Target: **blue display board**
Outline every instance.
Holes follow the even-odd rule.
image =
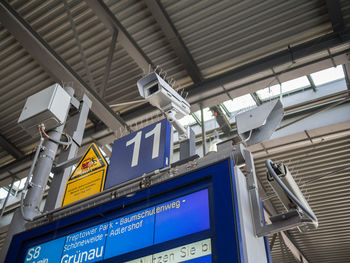
[[[73,262],[96,262],[160,243],[204,230],[209,229],[209,209],[208,190],[206,189],[176,199],[129,214],[111,221],[106,222],[60,238],[39,245],[28,249],[26,256],[25,262],[35,263],[39,260],[51,262],[62,262],[73,260]]]
[[[112,155],[105,183],[105,190],[119,184],[138,177],[155,170],[164,168],[169,166],[170,162],[171,134],[171,124],[165,119],[156,123],[155,123],[140,130],[132,133],[115,141],[113,147]]]
[[[82,262],[126,262],[130,263],[151,262],[191,262],[223,262],[242,263],[240,240],[239,218],[237,212],[237,197],[235,191],[233,176],[233,164],[231,160],[225,161],[174,179],[139,192],[132,196],[119,199],[85,211],[15,236],[6,259],[6,263],[20,263],[59,262],[63,263]]]

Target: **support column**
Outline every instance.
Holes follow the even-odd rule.
[[[196,154],[195,143],[195,134],[191,128],[190,130],[190,134],[189,138],[181,142],[180,143],[180,159],[181,161],[191,157],[195,155]]]
[[[43,145],[40,150],[40,155],[37,163],[34,169],[33,176],[23,203],[22,212],[21,207],[16,210],[10,225],[0,256],[0,262],[4,262],[13,236],[18,233],[26,230],[26,224],[29,220],[33,220],[35,216],[40,215],[40,206],[42,199],[49,177],[52,168],[53,162],[57,152],[59,144],[54,141],[59,141],[61,138],[65,123],[49,132],[48,135],[52,140],[46,138]],[[65,89],[72,98],[75,91],[72,88]]]
[[[15,179],[15,177],[13,177],[12,182],[8,191],[8,193],[5,199],[1,210],[0,219],[1,219],[5,211],[6,206],[11,193],[14,185]]]
[[[72,137],[72,143],[70,147],[67,151],[62,151],[59,156],[58,162],[59,164],[72,159],[76,157],[77,153],[82,141],[86,122],[91,105],[91,101],[85,94],[82,101],[80,105],[79,113],[70,118],[69,122],[67,122],[66,129],[67,133]],[[52,210],[61,206],[62,199],[64,194],[66,183],[69,178],[71,171],[72,166],[63,169],[55,174],[54,175],[46,201],[44,211],[48,211]]]
[[[200,108],[201,114],[201,123],[202,139],[202,144],[203,152],[203,156],[205,156],[207,148],[206,141],[206,134],[204,118],[203,108],[201,104]]]

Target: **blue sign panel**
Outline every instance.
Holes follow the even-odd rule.
[[[110,165],[107,175],[105,185],[105,189],[109,188],[132,179],[161,168],[168,167],[170,162],[171,126],[169,122],[165,119],[163,120],[141,129],[115,141],[114,143]]]
[[[51,241],[31,248],[27,251],[25,259],[25,263],[47,262],[54,263],[60,263],[61,261],[61,255],[65,241],[65,237],[57,239]]]
[[[210,225],[209,218],[209,213],[208,190],[203,190],[166,203],[160,205],[156,207],[157,216],[156,216],[155,239],[155,243],[160,243],[183,236],[204,230],[209,229]]]
[[[147,262],[176,262],[187,262],[244,263],[243,248],[241,241],[240,227],[235,180],[232,160],[228,159],[194,172],[180,176],[137,192],[131,196],[119,198],[103,204],[24,232],[14,236],[6,258],[5,263],[37,263],[58,262],[62,263],[83,262],[97,262],[101,263],[122,262],[134,263]]]
[[[149,246],[153,245],[154,227],[154,223],[155,219],[154,214],[154,208],[151,208],[141,211],[135,213],[115,220],[111,222],[107,240],[106,247],[105,258],[109,258]]]
[[[194,259],[187,261],[182,262],[184,263],[210,263],[212,262],[212,258],[211,255],[208,255],[206,256]]]
[[[104,247],[106,236],[108,229],[108,223],[104,223],[67,236],[63,251],[62,259],[61,262],[95,262],[103,260]]]
[[[46,259],[50,262],[98,262],[105,259],[117,256],[159,243],[194,233],[204,230],[209,229],[209,211],[208,190],[206,189],[136,212],[102,224],[97,225],[69,235],[40,245],[29,249],[27,253],[26,262],[38,262],[38,258]]]

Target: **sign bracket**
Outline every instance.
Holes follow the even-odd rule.
[[[60,171],[58,172],[54,171],[55,174],[53,178],[47,198],[45,204],[44,211],[50,211],[56,208],[60,207],[62,199],[64,194],[65,186],[71,172],[71,163],[69,166],[67,160],[75,160],[76,155],[80,146],[83,137],[85,126],[92,103],[90,99],[84,94],[81,102],[80,103],[80,109],[78,113],[70,118],[66,125],[66,129],[68,134],[73,138],[72,143],[70,147],[67,151],[62,151],[57,162],[61,164],[67,163],[67,166],[56,166],[57,169],[59,167]]]

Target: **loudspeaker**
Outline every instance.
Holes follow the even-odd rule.
[[[241,113],[236,116],[236,121],[238,133],[243,142],[248,146],[251,145],[256,144],[269,139],[277,127],[280,123],[284,115],[283,105],[279,99],[273,101],[267,102],[251,110]]]

